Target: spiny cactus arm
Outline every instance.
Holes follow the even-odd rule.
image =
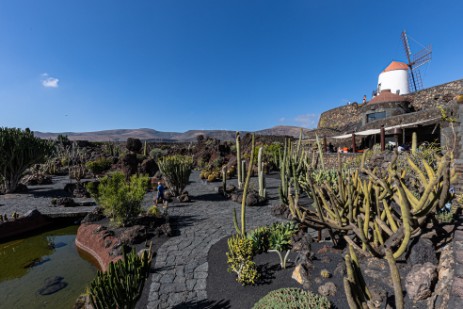
[[[413,161],[408,155],[407,157],[407,161],[409,165],[412,169],[415,172],[422,183],[422,185],[426,187],[428,184],[428,180],[425,176],[423,172],[421,170]]]
[[[383,200],[383,208],[386,213],[386,215],[389,225],[391,228],[393,232],[397,232],[398,228],[397,224],[396,224],[395,220],[392,215],[390,206],[388,204],[386,200]]]
[[[357,237],[361,240],[363,246],[375,257],[381,257],[381,254],[372,247],[370,242],[365,235],[363,231],[363,221],[360,215],[356,217],[358,222],[359,227],[356,226],[352,224],[351,225],[352,228]]]
[[[402,219],[402,225],[404,233],[404,236],[401,244],[397,250],[393,255],[395,259],[401,256],[406,250],[408,246],[410,240],[411,232],[410,219],[411,221],[410,214],[410,206],[403,190],[399,185],[398,187],[398,193],[399,195],[398,200],[401,211]]]
[[[245,222],[246,201],[247,191],[249,187],[249,183],[252,171],[254,160],[255,138],[254,133],[252,136],[252,143],[250,159],[249,165],[243,191],[241,210],[241,235],[246,236],[246,220]]]
[[[366,235],[368,235],[369,224],[370,220],[370,207],[371,209],[370,201],[370,197],[367,190],[366,186],[366,182],[365,181],[364,188],[364,193],[366,193],[364,196],[363,204],[364,212],[365,219],[363,227],[363,233]]]
[[[236,150],[237,168],[238,186],[239,189],[241,189],[242,183],[241,164],[241,159],[240,140],[240,133],[238,132],[236,132]]]
[[[349,279],[344,277],[343,280],[344,289],[349,308],[354,309],[360,309],[362,308],[358,301],[354,296],[352,289],[351,282],[348,280]]]
[[[393,232],[387,225],[380,217],[376,216],[375,221],[375,223],[379,225],[379,226],[382,230],[383,231],[389,236],[393,235]]]
[[[377,221],[374,221],[373,224],[373,230],[375,231],[377,238],[377,239],[382,246],[384,244],[384,240],[382,236],[382,230]]]
[[[412,145],[411,149],[412,155],[416,155],[417,145],[417,134],[418,133],[414,132],[412,134]]]
[[[371,298],[371,294],[365,282],[360,270],[360,265],[357,256],[353,247],[349,245],[349,253],[351,258],[351,262],[354,270],[354,275],[355,279],[359,286],[361,290],[366,296],[367,300]]]
[[[439,183],[441,178],[445,172],[446,162],[445,158],[443,158],[439,161],[438,165],[438,169],[436,174],[433,180],[425,185],[425,189],[416,208],[415,212],[419,212],[422,208],[424,208],[427,203],[429,203],[429,196]]]
[[[403,309],[404,307],[403,293],[401,284],[400,275],[392,252],[390,248],[385,249],[386,257],[386,261],[387,259],[388,263],[390,269],[391,277],[393,283],[395,300],[395,308],[398,309]]]
[[[324,169],[324,165],[323,152],[319,138],[317,134],[316,135],[316,141],[319,155],[322,169]]]
[[[331,218],[334,220],[338,220],[334,211],[333,210],[332,211],[328,202],[324,196],[324,192],[320,189],[321,188],[315,187],[316,192],[317,200],[320,199],[322,203],[323,208],[326,212],[328,214],[329,218]],[[338,222],[339,224],[339,221]]]
[[[424,167],[426,171],[427,175],[429,179],[433,179],[435,177],[435,173],[433,169],[428,163],[426,160],[422,159],[422,164]]]
[[[233,208],[233,223],[237,234],[240,235],[241,235],[241,230],[238,225],[236,210],[237,209]]]
[[[402,179],[400,179],[400,184],[402,187],[411,205],[414,211],[419,204],[419,201],[408,188],[406,184],[404,183]]]

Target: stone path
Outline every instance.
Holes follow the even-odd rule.
[[[195,302],[207,299],[206,284],[207,284],[208,268],[207,255],[211,246],[224,237],[230,235],[235,231],[232,219],[234,207],[237,211],[237,215],[240,215],[240,205],[230,201],[221,199],[214,189],[221,183],[207,184],[200,180],[196,171],[191,178],[192,182],[187,188],[194,201],[187,204],[180,204],[169,208],[169,215],[178,217],[180,235],[171,238],[160,247],[154,264],[155,272],[152,276],[147,308],[169,308],[187,302]],[[271,215],[271,206],[261,206],[259,207],[247,207],[246,217],[248,230],[263,225],[269,224],[279,220]],[[271,203],[277,201],[277,191],[279,180],[268,178],[266,181]]]

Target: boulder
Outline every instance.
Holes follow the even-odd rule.
[[[411,265],[423,264],[428,262],[436,266],[438,263],[434,246],[431,240],[426,238],[420,238],[418,242],[414,245],[412,247],[409,254],[408,261]]]
[[[424,300],[432,295],[432,289],[434,284],[437,277],[436,266],[429,262],[426,263],[414,265],[406,277],[405,283],[405,287],[407,292],[408,297],[415,302],[420,300]]]
[[[323,285],[319,286],[318,291],[318,293],[322,295],[323,296],[333,296],[336,294],[337,290],[336,285],[332,282],[328,282]]]
[[[44,285],[44,286],[37,291],[41,295],[48,295],[53,294],[67,286],[67,283],[62,281],[63,277],[56,276],[54,277],[50,277],[45,280]]]
[[[127,244],[136,244],[141,243],[141,242],[146,240],[146,234],[145,227],[138,225],[136,225],[125,229],[121,234],[119,239],[122,243]]]
[[[307,277],[307,272],[304,267],[300,264],[296,266],[292,274],[292,279],[296,280],[299,284],[303,285]]]

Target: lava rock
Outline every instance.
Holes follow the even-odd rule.
[[[337,289],[336,285],[332,282],[328,282],[323,285],[319,286],[318,291],[318,293],[322,295],[323,296],[332,296],[336,295],[337,291]]]
[[[139,225],[135,225],[126,229],[121,233],[120,238],[121,242],[125,244],[136,244],[141,243],[141,242],[146,240],[146,234],[145,227]]]
[[[424,300],[432,295],[432,288],[437,277],[436,266],[429,262],[426,263],[414,265],[406,277],[405,283],[405,287],[407,292],[408,297],[415,302],[420,300]]]
[[[44,287],[40,288],[37,292],[41,295],[48,295],[53,294],[66,287],[67,283],[61,280],[65,279],[62,277],[56,276],[54,277],[50,277],[46,279],[44,283]]]
[[[418,242],[414,245],[412,247],[408,258],[408,262],[412,265],[420,264],[424,264],[428,262],[436,266],[438,263],[434,246],[431,240],[426,238],[420,238]]]

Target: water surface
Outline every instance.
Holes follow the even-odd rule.
[[[0,308],[72,308],[77,297],[84,292],[86,287],[96,274],[96,267],[80,256],[75,245],[75,237],[78,226],[70,226],[63,228],[44,232],[40,234],[0,244]],[[40,295],[38,291],[44,287],[44,281],[48,278],[57,276],[62,277],[67,286],[51,295]]]

